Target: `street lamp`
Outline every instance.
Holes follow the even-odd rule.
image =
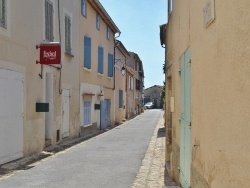
[[[124,76],[126,72],[126,69],[123,64],[123,67],[121,69],[121,74]]]

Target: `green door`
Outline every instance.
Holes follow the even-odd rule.
[[[180,181],[183,188],[189,188],[190,186],[190,181],[191,161],[191,148],[190,144],[191,140],[190,138],[191,128],[191,73],[191,65],[190,54],[190,50],[188,49],[183,55],[181,58],[181,111],[180,120],[181,128],[180,149]]]

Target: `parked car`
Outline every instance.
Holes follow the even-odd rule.
[[[147,103],[143,106],[147,109],[153,109],[154,107],[154,103],[153,102],[149,102]]]

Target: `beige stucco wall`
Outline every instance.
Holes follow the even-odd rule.
[[[0,35],[0,44],[1,48],[0,53],[0,68],[12,70],[24,73],[24,119],[23,123],[24,155],[28,155],[36,152],[40,152],[44,147],[45,141],[45,113],[40,113],[36,112],[36,102],[45,102],[45,92],[46,84],[45,77],[47,71],[54,75],[54,119],[55,124],[53,128],[53,133],[55,133],[57,129],[61,129],[62,116],[61,103],[61,96],[59,93],[59,71],[52,67],[44,66],[43,79],[41,79],[38,75],[41,71],[41,66],[36,64],[36,60],[39,60],[39,51],[35,47],[44,41],[44,1],[27,1],[23,2],[16,0],[8,1],[8,20],[7,31],[1,28]],[[63,67],[62,72],[62,85],[71,89],[70,108],[70,136],[74,136],[78,135],[77,130],[78,125],[79,103],[78,104],[79,97],[79,82],[78,59],[79,53],[77,48],[73,48],[75,59],[68,59],[64,55],[64,51],[62,46],[62,63]],[[73,24],[77,23],[77,18],[74,16],[78,15],[78,2],[71,3],[66,1],[60,1],[62,6],[67,6],[67,9],[71,12],[74,17],[74,23]],[[59,41],[58,30],[58,25],[56,21],[56,15],[54,15],[54,41]],[[72,33],[78,35],[78,29],[76,25],[73,29]],[[52,144],[55,144],[57,135],[53,134]],[[72,45],[76,46],[78,41],[77,39],[73,38]],[[63,11],[61,12],[62,25],[64,20]],[[55,13],[57,13],[57,6],[55,3]],[[75,72],[74,75],[70,73]]]
[[[250,82],[248,78],[250,67],[248,60],[250,53],[248,49],[250,40],[248,36],[250,16],[248,9],[250,2],[246,0],[240,2],[235,0],[231,1],[226,4],[221,1],[215,1],[215,21],[206,28],[203,25],[203,9],[205,5],[205,1],[174,1],[173,10],[169,21],[167,42],[168,62],[172,63],[173,96],[175,97],[175,110],[173,114],[173,126],[176,127],[176,132],[173,131],[173,141],[178,149],[180,134],[178,118],[180,114],[180,79],[178,71],[179,67],[179,58],[189,46],[191,50],[191,119],[192,123],[191,134],[191,150],[192,154],[191,177],[191,187],[211,187],[215,188],[228,187],[248,187],[250,176],[247,172],[249,167],[249,126],[248,127],[250,98],[249,94],[250,90]],[[176,169],[178,164],[173,165],[174,177],[178,180],[178,173]],[[178,158],[178,151],[172,155]],[[192,145],[199,145],[195,147]]]
[[[110,39],[108,40],[106,36],[107,26],[106,22],[101,18],[100,25],[100,31],[96,27],[96,10],[87,2],[87,17],[80,15],[80,53],[80,68],[80,83],[87,83],[98,86],[103,86],[104,94],[104,99],[111,99],[111,124],[113,125],[115,121],[114,116],[115,105],[114,102],[114,77],[108,77],[108,54],[114,54],[114,32],[110,31]],[[84,59],[83,55],[84,49],[83,50],[84,45],[83,44],[84,36],[87,36],[91,38],[91,69],[86,69],[83,65]],[[103,69],[103,74],[98,74],[98,46],[102,46],[104,50],[104,54],[103,58],[104,60]]]
[[[127,57],[117,48],[120,46],[116,47],[115,56],[116,61],[115,66],[115,105],[115,121],[116,123],[120,123],[125,119],[126,97],[126,72],[125,75],[122,75],[121,70],[123,66],[125,69],[126,59]],[[123,107],[121,108],[119,108],[119,90],[122,90],[123,92]]]

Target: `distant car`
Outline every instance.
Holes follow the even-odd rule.
[[[153,102],[149,102],[147,103],[143,106],[147,109],[153,109],[154,107],[154,103]]]

